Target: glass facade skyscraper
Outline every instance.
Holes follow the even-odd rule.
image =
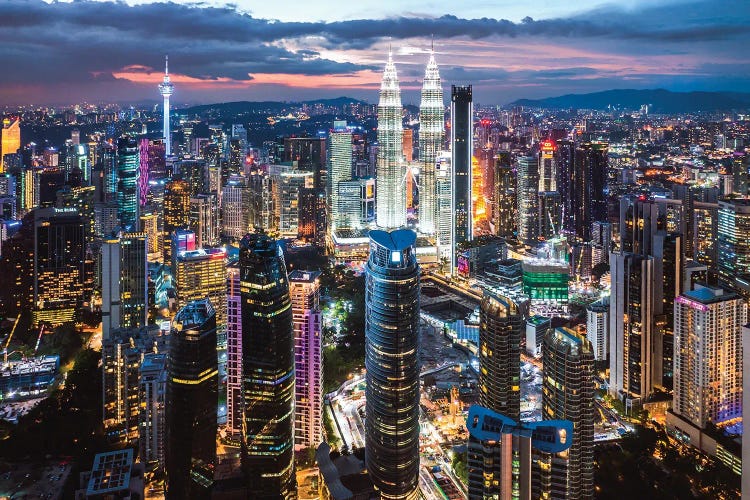
[[[294,430],[295,384],[294,340],[289,282],[283,255],[276,241],[263,234],[248,234],[240,241],[240,275],[242,346],[242,389],[244,401],[244,424],[242,444],[242,462],[250,495],[254,499],[296,498],[296,483],[294,467]]]
[[[445,138],[445,125],[444,120],[445,108],[443,100],[443,90],[438,67],[432,50],[425,72],[421,94],[419,117],[420,124],[419,131],[419,155],[421,187],[419,205],[419,223],[420,231],[427,234],[435,233],[437,211],[436,194],[436,161],[444,146]]]
[[[419,363],[418,354],[419,332],[419,269],[416,257],[416,233],[403,229],[390,232],[370,231],[370,254],[366,267],[365,325],[366,403],[365,433],[366,437],[366,464],[370,477],[384,499],[414,499],[418,497],[419,455]]]
[[[524,156],[518,158],[517,163],[517,191],[516,189],[518,212],[518,239],[526,245],[533,246],[539,242],[538,214],[539,210],[538,183],[539,185],[539,158],[536,156]]]
[[[172,323],[167,362],[166,424],[167,434],[166,460],[167,488],[166,499],[195,499],[208,498],[213,476],[216,454],[217,407],[218,395],[218,362],[216,346],[216,314],[213,306],[208,299],[192,301],[178,311]]]
[[[452,189],[452,204],[454,221],[452,242],[454,247],[472,239],[472,165],[473,143],[473,119],[472,86],[452,86],[451,97],[451,146],[452,156],[451,163],[453,184]],[[454,248],[451,264],[452,267],[456,265],[455,252]]]
[[[118,140],[117,157],[117,190],[118,216],[123,227],[133,230],[137,229],[140,205],[139,198],[139,181],[140,173],[139,148],[137,140],[131,137],[123,137]]]
[[[405,171],[405,164],[403,160],[403,152],[402,107],[399,83],[395,65],[389,52],[388,62],[385,67],[382,80],[377,114],[378,120],[377,137],[378,141],[377,164],[376,168],[377,180],[376,186],[377,192],[377,215],[376,222],[379,227],[388,228],[396,228],[404,226],[406,222],[406,205],[404,181]]]

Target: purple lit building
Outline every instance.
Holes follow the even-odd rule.
[[[242,326],[240,280],[240,268],[236,261],[227,265],[227,325],[226,329],[227,335],[227,395],[226,399],[227,409],[227,418],[226,429],[229,435],[235,437],[240,437],[242,432],[243,416],[242,373]]]

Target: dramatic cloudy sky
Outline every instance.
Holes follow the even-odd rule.
[[[717,90],[750,91],[750,0],[620,0],[616,2],[541,0],[526,2],[515,0],[239,0],[231,4],[213,1],[187,3],[134,0],[116,2],[84,0],[48,3],[40,0],[1,0],[0,9],[0,104],[67,103],[82,101],[138,101],[159,98],[155,86],[160,81],[164,54],[169,53],[177,103],[277,99],[292,100],[346,95],[374,102],[388,46],[392,45],[406,102],[415,102],[432,36],[444,83],[469,83],[475,85],[475,100],[481,103],[506,103],[520,97],[540,97],[618,88],[667,88],[673,90]]]

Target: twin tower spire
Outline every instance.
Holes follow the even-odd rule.
[[[406,226],[406,196],[404,179],[410,166],[404,161],[402,107],[400,89],[396,67],[389,46],[388,59],[382,77],[378,110],[377,198],[377,225],[384,228],[396,228]],[[435,198],[435,161],[445,142],[443,91],[438,67],[431,49],[423,83],[420,105],[419,160],[420,182],[419,223],[420,231],[427,234],[434,233],[436,209]]]

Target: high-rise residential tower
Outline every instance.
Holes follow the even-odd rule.
[[[139,414],[139,460],[150,469],[164,470],[164,449],[166,428],[165,423],[165,403],[167,372],[166,367],[167,356],[163,353],[147,353],[143,357],[139,370],[139,388],[138,392]]]
[[[472,165],[473,143],[473,111],[472,86],[452,86],[451,93],[451,150],[452,156],[451,163],[453,184],[452,189],[452,196],[453,232],[452,243],[454,247],[453,252],[451,266],[456,266],[456,246],[471,240],[473,235],[472,212]]]
[[[289,275],[295,342],[295,363],[296,391],[295,420],[295,445],[296,449],[309,448],[316,448],[322,440],[322,419],[323,397],[322,362],[322,314],[320,310],[320,294],[319,271],[294,270]]]
[[[433,234],[436,229],[437,205],[436,198],[436,161],[439,154],[443,149],[445,140],[444,105],[442,84],[434,54],[434,50],[431,50],[429,59],[425,72],[421,94],[420,108],[419,147],[420,180],[421,187],[419,201],[419,228],[422,233]]]
[[[541,466],[541,475],[550,474],[549,486],[551,490],[543,498],[594,499],[594,392],[595,388],[594,375],[594,356],[591,344],[585,337],[568,328],[557,328],[547,333],[542,348],[544,372],[543,389],[543,419],[548,420],[570,420],[574,427],[571,448],[566,452],[547,457],[550,461],[549,467]]]
[[[366,413],[365,426],[366,448],[366,465],[370,477],[384,499],[416,499],[418,495],[419,455],[419,367],[418,353],[419,333],[419,268],[416,257],[416,234],[410,230],[403,229],[390,232],[376,230],[370,232],[370,255],[366,266],[365,317]]]
[[[742,418],[742,330],[748,319],[748,309],[746,303],[738,294],[715,287],[696,285],[693,290],[686,291],[675,299],[674,313],[674,389],[673,412],[697,429],[704,429],[708,421],[719,426]]]
[[[511,420],[518,421],[520,417],[520,342],[524,324],[523,316],[515,302],[508,298],[485,290],[480,310],[479,353],[479,404],[483,407],[501,414]],[[519,480],[518,471],[510,478],[503,477],[503,463],[510,457],[502,454],[503,449],[499,440],[493,442],[470,438],[468,444],[469,498],[505,498],[510,491],[517,489]]]
[[[289,282],[282,252],[276,241],[263,234],[248,234],[240,242],[240,272],[241,306],[244,415],[242,446],[242,463],[251,497],[258,499],[288,499],[296,497],[296,482],[294,466],[295,350]]]
[[[163,98],[163,134],[165,142],[165,156],[171,156],[171,142],[170,119],[170,97],[174,91],[174,86],[171,82],[168,72],[168,56],[165,56],[165,72],[163,82],[158,85],[159,91]]]
[[[403,137],[401,96],[396,68],[389,49],[388,59],[382,78],[378,108],[378,127],[377,131],[378,147],[376,171],[377,213],[376,222],[379,227],[388,228],[398,228],[406,225],[406,205],[404,179],[406,172],[402,144]]]
[[[208,491],[212,483],[216,454],[218,383],[218,367],[215,310],[209,299],[192,301],[178,311],[172,323],[167,364],[166,413],[167,444],[166,449],[167,499],[208,498]]]

